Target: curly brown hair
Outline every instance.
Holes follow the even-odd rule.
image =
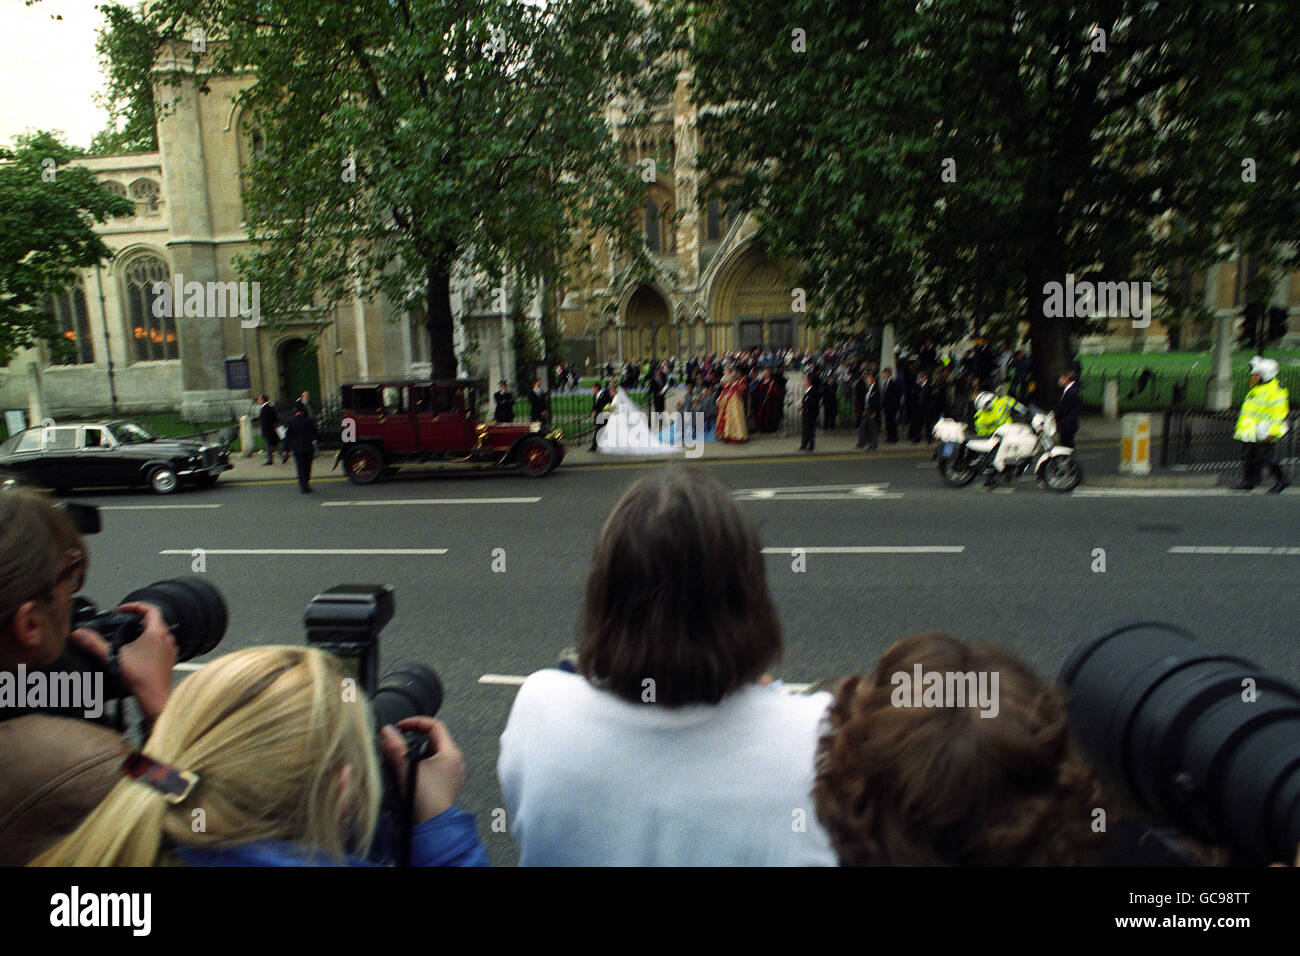
[[[819,742],[813,801],[843,865],[1082,865],[1096,862],[1105,847],[1105,835],[1091,829],[1095,808],[1107,806],[1108,795],[1096,773],[1077,752],[1071,740],[1064,697],[1010,653],[992,645],[962,642],[946,634],[928,633],[905,638],[887,651],[872,677],[853,676],[839,684],[827,716],[828,729]],[[911,672],[918,663],[926,673],[997,673],[999,705],[995,717],[982,717],[978,708],[897,706],[893,675]]]

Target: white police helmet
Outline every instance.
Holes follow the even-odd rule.
[[[1268,382],[1276,378],[1279,371],[1279,366],[1277,361],[1260,356],[1256,356],[1251,359],[1250,366],[1251,374],[1259,376],[1262,382]]]
[[[985,391],[978,394],[975,399],[975,405],[976,409],[981,411],[986,410],[992,405],[996,397],[992,392]]]

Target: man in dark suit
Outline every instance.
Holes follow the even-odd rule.
[[[1061,375],[1059,381],[1062,391],[1055,413],[1059,443],[1070,448],[1075,447],[1075,439],[1079,424],[1080,397],[1076,371],[1072,369]]]
[[[492,395],[495,403],[494,420],[499,423],[508,423],[514,421],[514,408],[515,396],[508,389],[507,381],[501,380],[499,384],[498,391]]]
[[[859,428],[857,447],[862,448],[869,446],[873,451],[878,449],[882,400],[880,387],[873,372],[869,370],[864,373],[860,384],[863,390],[863,412]]]
[[[662,415],[665,410],[665,398],[668,387],[668,376],[666,363],[660,363],[649,383],[650,397],[653,411]]]
[[[286,446],[294,456],[301,493],[310,493],[310,474],[318,436],[316,427],[309,416],[305,406],[300,402],[294,406],[294,414],[287,424]]]
[[[909,427],[909,436],[914,443],[931,440],[932,430],[939,417],[942,406],[942,398],[936,385],[930,381],[928,373],[922,371],[917,374],[915,416]]]
[[[593,400],[593,413],[596,424],[592,434],[591,446],[589,450],[593,452],[597,451],[597,436],[604,426],[604,421],[600,415],[612,402],[617,389],[617,384],[615,379],[611,377],[605,387],[599,389],[596,393]]]
[[[839,394],[838,383],[835,368],[829,368],[819,382],[824,420],[824,430],[829,431],[836,427]]]
[[[852,391],[854,414],[854,428],[861,429],[865,407],[866,385],[866,367],[862,366],[854,382]]]
[[[908,439],[915,444],[921,441],[924,424],[924,392],[927,386],[928,377],[923,373],[919,372],[913,367],[909,373],[907,385],[905,389],[908,419]]]
[[[540,380],[535,381],[529,394],[530,410],[530,420],[549,425],[550,421],[549,395],[542,387]]]
[[[802,429],[800,450],[815,451],[815,434],[819,409],[822,399],[822,388],[815,370],[809,370],[800,404],[802,425]]]
[[[257,416],[265,447],[266,459],[262,465],[272,465],[275,449],[280,440],[277,430],[279,423],[279,417],[274,406],[269,401],[267,395],[259,395]]]
[[[892,369],[886,367],[882,373],[882,398],[886,429],[886,442],[891,443],[897,443],[898,439],[897,419],[899,410],[902,404],[903,396],[902,387],[893,376]]]

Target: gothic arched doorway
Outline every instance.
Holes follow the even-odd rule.
[[[623,355],[626,360],[656,360],[664,358],[674,350],[674,338],[669,323],[671,314],[668,303],[660,292],[651,286],[643,285],[636,289],[625,306],[624,317]]]
[[[286,341],[279,346],[278,355],[279,380],[282,401],[294,402],[304,390],[311,396],[315,409],[319,409],[327,396],[321,395],[320,380],[316,349],[303,339],[295,338]]]

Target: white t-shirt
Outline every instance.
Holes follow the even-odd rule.
[[[814,756],[822,717],[831,700],[830,694],[792,695],[775,688],[747,685],[717,704],[670,708],[654,703],[633,703],[596,688],[579,675],[548,669],[529,676],[519,691],[502,737],[498,771],[510,830],[521,849],[521,865],[645,865],[650,866],[835,865],[837,860],[813,807]]]

